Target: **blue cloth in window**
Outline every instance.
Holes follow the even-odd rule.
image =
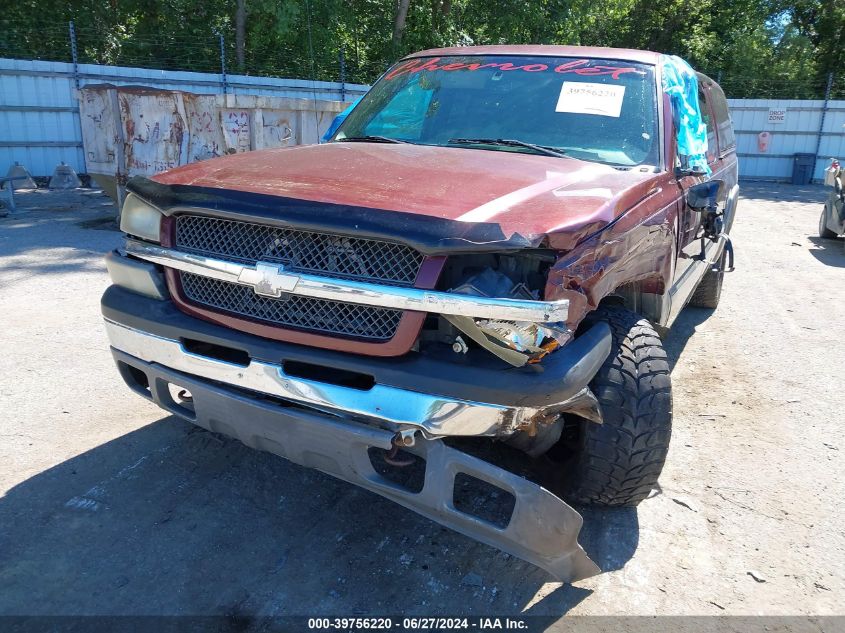
[[[677,56],[663,56],[663,91],[669,96],[672,106],[677,138],[678,152],[689,167],[700,167],[707,175],[711,175],[706,156],[708,146],[707,131],[699,106],[697,75],[689,64]]]
[[[322,136],[322,142],[327,142],[335,133],[341,124],[362,98],[363,97],[358,97],[344,110],[335,117],[326,133]]]

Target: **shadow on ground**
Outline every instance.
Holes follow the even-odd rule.
[[[809,203],[816,202],[823,204],[830,194],[831,188],[819,184],[795,185],[780,183],[770,183],[741,180],[740,185],[740,193],[741,199],[765,200],[771,202],[792,202]]]
[[[678,315],[669,332],[663,339],[664,346],[671,372],[675,367],[689,340],[696,331],[697,326],[708,320],[713,315],[714,309],[686,306]]]
[[[116,209],[111,199],[97,189],[54,190],[39,189],[19,192],[16,196],[17,212],[0,218],[0,258],[4,258],[2,272],[8,274],[59,274],[104,269],[102,255],[119,244],[120,236],[115,222]]]
[[[813,246],[809,250],[810,254],[824,264],[829,266],[840,267],[845,267],[845,242],[842,238],[827,239],[811,236],[809,240]]]
[[[545,571],[453,532],[373,494],[169,417],[74,457],[20,483],[0,498],[0,614],[153,614],[224,615],[260,618],[291,614],[423,614],[440,613],[562,615],[592,593],[586,588],[553,585]],[[0,256],[7,257],[5,272],[55,273],[101,266],[101,254],[120,238],[115,232],[85,230],[108,227],[115,210],[106,198],[89,199],[80,191],[85,208],[62,214],[65,197],[49,192],[18,196],[24,212],[0,221]],[[583,547],[605,572],[623,567],[637,549],[639,532],[636,509],[584,509]],[[16,256],[39,249],[74,248],[77,256],[61,252],[52,261],[17,261]]]
[[[565,584],[534,603],[536,593],[552,579],[541,569],[443,528],[371,493],[169,417],[79,455],[21,483],[0,500],[0,614],[211,614],[262,618],[281,615],[418,613],[513,614],[527,608],[532,615],[562,615],[592,592]],[[591,510],[586,513],[582,544],[605,571],[620,568],[634,553],[639,535],[635,510]]]

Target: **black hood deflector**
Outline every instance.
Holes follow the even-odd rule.
[[[380,209],[313,201],[233,190],[183,185],[165,185],[143,177],[132,177],[127,184],[127,190],[153,204],[167,215],[190,210],[200,211],[204,214],[215,216],[307,230],[402,242],[427,255],[442,255],[493,252],[499,253],[512,252],[541,246],[541,239],[534,243],[516,233],[506,238],[498,223],[466,222]]]

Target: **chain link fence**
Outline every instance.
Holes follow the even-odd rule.
[[[837,75],[831,73],[824,78],[809,77],[798,80],[794,79],[764,78],[733,76],[723,76],[719,72],[709,75],[717,81],[725,92],[728,98],[783,99],[845,99],[845,73]]]
[[[280,46],[270,40],[253,42],[244,50],[243,59],[239,59],[234,37],[210,30],[204,34],[178,34],[164,33],[153,36],[130,35],[94,24],[42,24],[36,33],[25,32],[16,24],[0,17],[0,57],[52,61],[213,73],[371,84],[387,69],[382,61],[365,59],[354,45],[347,47],[340,43],[322,38],[312,40],[307,20],[293,27],[301,30],[302,43]]]
[[[12,22],[0,17],[0,57],[57,61],[201,72],[371,84],[387,69],[384,61],[367,59],[352,39],[348,46],[328,37],[325,25],[313,29],[310,14],[303,12],[295,17],[290,25],[291,32],[295,32],[297,43],[279,47],[274,38],[249,42],[240,60],[231,29],[216,32],[210,27],[206,33],[161,33],[154,36],[133,35],[105,24],[72,24],[46,23],[39,26],[37,32],[25,32]],[[804,78],[727,76],[717,69],[704,70],[720,84],[729,98],[792,99],[845,99],[845,72],[820,78],[811,74]],[[47,56],[36,52],[50,50]]]

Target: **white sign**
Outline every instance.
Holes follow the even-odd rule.
[[[564,81],[556,107],[556,112],[584,114],[591,114],[619,118],[626,86],[595,83],[572,82]]]
[[[770,124],[781,124],[785,123],[786,113],[786,109],[780,108],[770,108],[768,111],[768,117],[767,122]]]

